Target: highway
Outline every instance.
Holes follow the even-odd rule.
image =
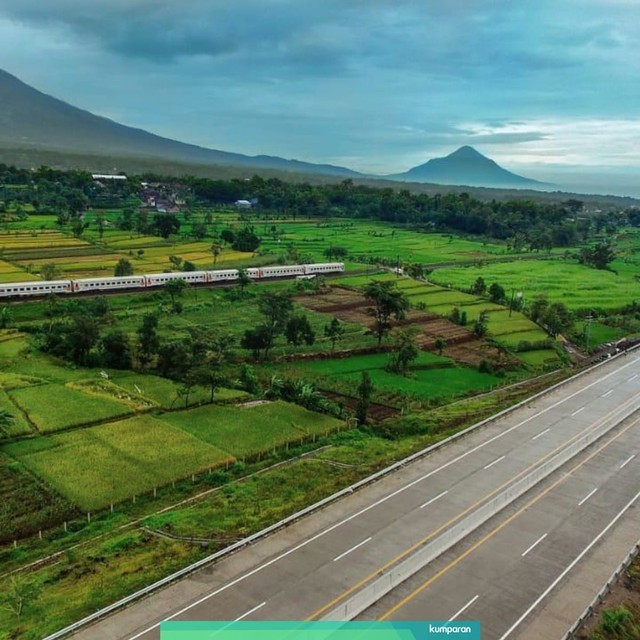
[[[160,620],[298,619],[330,617],[355,595],[429,541],[436,540],[491,499],[598,426],[611,423],[640,407],[640,358],[632,352],[607,363],[519,409],[307,517],[76,633],[73,637],[96,640],[158,639]],[[582,566],[618,528],[635,515],[634,503],[640,457],[640,427],[631,417],[518,500],[362,614],[364,618],[449,619],[457,614],[483,622],[483,638],[515,637],[526,628],[548,594],[556,594],[559,584]],[[624,556],[626,547],[617,558],[611,557],[611,572]],[[601,585],[593,584],[592,598]]]

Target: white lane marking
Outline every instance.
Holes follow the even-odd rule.
[[[452,622],[454,620],[459,616],[475,602],[479,597],[479,595],[477,595],[474,597],[456,613],[448,620],[448,622]]]
[[[636,457],[636,454],[633,454],[621,464],[619,468],[621,469],[623,468]]]
[[[536,436],[532,437],[532,440],[536,440],[542,436],[547,433],[552,429],[550,428],[548,428],[543,431],[537,434]]]
[[[491,438],[454,458],[446,463],[411,482],[346,518],[340,521],[288,550],[215,590],[209,594],[186,606],[177,612],[163,619],[163,621],[168,621],[243,581],[327,534],[346,523],[354,519],[430,477],[454,464],[542,415],[609,378],[640,361],[639,357],[562,399],[511,427],[502,431]],[[156,622],[127,640],[134,640],[159,627],[161,622]]]
[[[628,382],[632,381],[637,378],[639,374],[636,373],[627,380]]]
[[[336,557],[332,560],[335,562],[338,561],[357,549],[370,541],[371,541],[372,537],[369,537],[354,546]]]
[[[237,618],[233,621],[239,621],[245,618],[261,608],[266,605],[266,601],[265,601],[250,610]]]
[[[578,503],[578,506],[582,506],[587,500],[597,492],[598,488],[596,487],[586,496]]]
[[[640,496],[640,490],[618,513],[609,523],[583,550],[563,571],[551,584],[532,604],[501,637],[500,640],[504,640],[513,632],[562,580],[582,559],[607,533],[618,521]]]
[[[571,414],[572,417],[577,415],[585,409],[584,405],[583,407],[582,407],[575,411]]]
[[[546,538],[548,534],[546,533],[545,533],[521,554],[521,557],[524,557],[531,551],[541,542]]]
[[[490,463],[483,467],[486,470],[505,459],[506,456],[504,455]]]
[[[613,389],[610,389],[610,390],[604,393],[601,397],[606,397],[613,393]]]
[[[448,490],[445,490],[445,491],[434,497],[420,506],[419,508],[422,509],[436,501],[445,495],[448,494]]]

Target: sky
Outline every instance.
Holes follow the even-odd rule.
[[[372,174],[398,173],[468,143],[514,172],[563,185],[640,196],[640,55],[639,50],[640,0],[46,0],[0,0],[0,66],[34,87],[94,113],[171,138],[222,150],[338,164]]]

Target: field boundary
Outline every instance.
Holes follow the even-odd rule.
[[[365,478],[243,539],[161,579],[127,596],[44,638],[43,640],[57,640],[122,608],[221,558],[231,554],[320,509],[392,473],[446,445],[455,442],[506,415],[532,402],[545,396],[559,388],[639,348],[639,345],[589,367],[564,380],[557,383],[459,432],[404,458]]]

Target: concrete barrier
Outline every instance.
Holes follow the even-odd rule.
[[[353,596],[327,613],[322,619],[338,621],[343,620],[351,620],[445,552],[451,548],[519,498],[634,413],[640,409],[640,394],[639,393],[618,408],[610,417],[603,419],[590,430],[563,449],[551,458],[514,482],[504,490],[467,516],[397,564],[388,571],[376,578]]]

